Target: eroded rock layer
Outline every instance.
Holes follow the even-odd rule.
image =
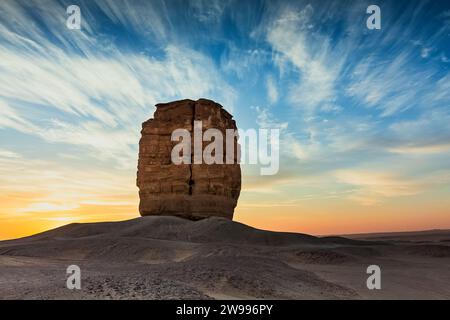
[[[231,115],[218,104],[211,100],[201,99],[197,101],[184,100],[161,104],[157,104],[154,118],[143,123],[141,132],[142,136],[139,145],[139,154],[137,180],[137,185],[139,189],[140,203],[139,208],[141,216],[154,215],[173,215],[195,220],[213,216],[217,216],[232,219],[240,192],[241,184],[241,173],[237,158],[237,138],[233,139],[235,153],[230,157],[234,158],[234,164],[226,164],[225,156],[226,144],[226,129],[237,129],[236,124]],[[224,139],[224,164],[193,164],[173,164],[171,158],[171,150],[179,141],[171,141],[171,133],[177,129],[186,129],[191,133],[192,160],[194,156],[194,121],[202,121],[202,132],[210,128],[218,129],[223,133]],[[203,147],[211,143],[205,140]]]

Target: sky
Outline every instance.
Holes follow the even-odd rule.
[[[98,1],[2,0],[0,6],[0,240],[21,237],[73,222],[115,221],[138,217],[137,160],[141,123],[152,117],[156,103],[188,98],[207,98],[217,101],[233,114],[239,128],[280,128],[280,169],[277,175],[261,176],[255,166],[243,165],[242,191],[235,213],[235,220],[263,229],[310,233],[315,235],[450,228],[450,3],[446,1],[312,1],[206,0]],[[73,4],[80,6],[82,21],[80,31],[66,28],[66,8]],[[369,30],[366,25],[368,5],[377,4],[381,10],[381,30]]]

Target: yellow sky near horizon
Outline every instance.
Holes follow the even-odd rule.
[[[267,230],[306,233],[316,235],[345,234],[379,232],[412,231],[436,229],[450,229],[450,218],[448,212],[450,201],[436,201],[431,197],[424,197],[396,199],[375,205],[367,205],[355,203],[350,200],[340,199],[309,199],[284,203],[270,202],[250,202],[246,190],[242,190],[242,198],[235,211],[234,220],[259,228]],[[2,208],[0,212],[0,240],[12,239],[31,235],[71,223],[76,222],[94,222],[127,220],[139,217],[138,208],[139,201],[136,187],[135,192],[107,201],[80,201],[80,205],[69,205],[40,202],[32,204],[24,208],[23,204],[32,199],[34,195],[19,194],[0,197]]]

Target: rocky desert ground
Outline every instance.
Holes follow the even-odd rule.
[[[420,299],[450,299],[450,230],[408,233],[351,235],[344,237],[318,237],[302,234],[264,231],[222,218],[208,218],[197,222],[175,217],[149,216],[126,221],[83,224],[72,224],[27,238],[0,242],[0,299]],[[368,290],[366,285],[368,265],[379,265],[382,273],[382,290]],[[67,267],[74,264],[81,268],[82,290],[66,289]]]

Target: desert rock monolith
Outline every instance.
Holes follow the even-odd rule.
[[[139,154],[137,178],[140,200],[139,209],[141,216],[156,215],[171,215],[196,220],[213,216],[224,217],[232,220],[241,187],[241,172],[237,152],[234,153],[234,164],[216,164],[197,164],[193,161],[189,164],[173,164],[171,157],[172,148],[179,142],[171,140],[172,132],[177,129],[187,129],[191,135],[191,139],[194,139],[194,121],[202,121],[202,132],[210,128],[219,129],[225,137],[227,129],[237,130],[236,124],[231,115],[219,104],[211,100],[201,99],[196,101],[190,100],[183,100],[167,103],[157,104],[153,119],[150,119],[142,124],[141,138],[139,145]],[[234,150],[238,150],[237,136],[234,140]],[[210,142],[203,142],[204,147]],[[225,144],[223,150],[226,150]]]

